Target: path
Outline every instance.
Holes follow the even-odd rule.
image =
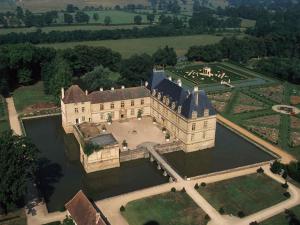
[[[22,135],[22,132],[18,116],[15,106],[14,101],[12,97],[8,97],[10,98],[6,98],[7,105],[9,118],[10,126],[14,133],[18,135]]]
[[[291,155],[282,149],[269,143],[266,141],[256,136],[247,130],[230,121],[222,116],[218,114],[217,116],[217,120],[233,129],[258,144],[262,146],[281,157],[281,161],[284,163],[288,163],[292,161],[296,161],[296,159]]]

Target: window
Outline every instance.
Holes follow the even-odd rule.
[[[208,124],[208,121],[204,121],[204,128],[207,128]]]
[[[141,105],[145,104],[144,103],[144,99],[141,99]]]
[[[206,137],[206,132],[203,132],[202,134],[202,138],[205,139]]]
[[[105,119],[104,118],[104,113],[101,113],[100,116],[101,120]]]
[[[89,118],[89,122],[92,122],[92,120],[93,119]]]
[[[135,110],[133,109],[131,109],[131,115],[135,115]]]
[[[78,108],[75,108],[75,113],[78,113]]]
[[[79,119],[77,118],[76,117],[75,123],[78,124],[79,123]]]
[[[113,120],[114,117],[114,112],[111,112],[111,116]]]
[[[195,131],[196,125],[196,123],[193,123],[192,126],[192,130]]]
[[[114,109],[114,103],[111,103],[110,108],[113,109]]]
[[[121,108],[124,108],[125,104],[124,101],[121,101]]]
[[[104,104],[100,104],[100,110],[104,110]]]
[[[82,121],[85,121],[85,117],[83,115],[82,117]]]
[[[134,106],[134,100],[131,100],[131,106]]]
[[[85,112],[85,107],[82,107],[82,112]]]

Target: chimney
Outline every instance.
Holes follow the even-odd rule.
[[[102,86],[100,89],[101,93],[103,90]]]
[[[177,85],[181,87],[182,87],[182,84],[181,79],[178,79],[177,81]]]
[[[122,84],[121,89],[125,89],[125,86],[123,85]]]
[[[64,92],[64,88],[62,86],[61,91],[61,98],[64,99],[65,93]]]
[[[172,81],[172,77],[170,76],[168,76],[168,80]]]
[[[88,95],[88,90],[87,91],[86,89],[85,94]]]
[[[114,87],[111,87],[111,91],[114,91]]]

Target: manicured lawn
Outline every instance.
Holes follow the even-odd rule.
[[[287,214],[285,213],[281,213],[264,221],[258,224],[263,225],[290,225],[290,224],[287,219]],[[298,219],[299,221],[300,217],[300,205],[295,207],[291,209],[290,209]]]
[[[194,203],[186,193],[178,192],[170,192],[134,201],[128,203],[124,212],[122,213],[130,225],[141,225],[146,224],[151,221],[155,224],[164,225],[173,225],[177,224],[184,225],[203,225],[207,224],[207,220],[205,220],[205,212]]]
[[[121,53],[123,57],[128,57],[135,54],[145,53],[152,54],[160,47],[164,48],[167,44],[170,47],[174,47],[178,55],[183,56],[187,51],[190,46],[197,45],[204,45],[216,43],[220,41],[224,36],[208,35],[193,35],[191,36],[181,36],[149,38],[128,39],[112,40],[94,41],[72,42],[61,43],[49,44],[41,44],[41,46],[46,46],[53,47],[58,49],[62,49],[78,45],[99,46],[104,46],[112,49]]]
[[[34,104],[41,103],[46,103],[53,102],[54,98],[51,96],[44,93],[43,82],[39,82],[35,84],[30,86],[24,86],[19,88],[14,91],[13,96],[15,105],[17,112],[21,112],[27,107]]]
[[[1,95],[0,97],[0,132],[5,131],[10,129],[9,120],[8,122],[8,117],[7,108],[5,100]]]
[[[265,175],[261,174],[253,174],[249,175],[236,178],[215,183],[209,184],[205,187],[200,187],[198,190],[201,195],[211,204],[218,210],[222,207],[225,211],[225,214],[232,214],[237,216],[239,211],[242,211],[245,215],[249,215],[269,207],[287,199],[283,194],[285,190],[279,183],[270,178]]]

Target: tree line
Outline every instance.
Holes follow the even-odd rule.
[[[0,93],[4,95],[8,95],[10,91],[21,85],[29,85],[41,80],[43,81],[45,92],[54,96],[59,100],[60,92],[61,87],[69,87],[72,83],[77,83],[85,89],[92,91],[99,89],[100,87],[107,88],[124,85],[129,86],[133,86],[140,85],[141,82],[147,80],[152,71],[154,64],[175,65],[177,61],[177,56],[173,48],[166,47],[159,49],[151,56],[146,54],[134,55],[127,59],[122,59],[121,54],[104,47],[77,46],[73,48],[69,48],[62,50],[55,50],[54,48],[38,47],[31,44],[18,44],[16,45],[5,45],[0,47],[0,74],[3,74],[0,78]]]

